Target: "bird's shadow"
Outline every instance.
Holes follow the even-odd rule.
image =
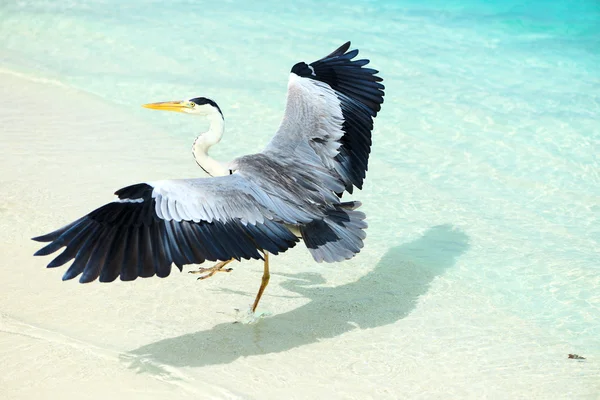
[[[271,316],[251,325],[227,323],[217,325],[210,329],[161,340],[138,348],[122,355],[123,360],[130,363],[130,367],[146,373],[165,372],[160,366],[191,367],[229,363],[241,357],[281,352],[324,339],[335,337],[352,330],[378,327],[393,323],[407,316],[415,307],[419,297],[426,293],[433,279],[452,266],[469,247],[467,234],[448,225],[442,225],[431,228],[417,240],[390,248],[377,264],[373,270],[354,282],[335,287],[313,286],[325,282],[319,274],[280,274],[290,278],[281,284],[286,289],[310,299],[308,303],[288,312]]]

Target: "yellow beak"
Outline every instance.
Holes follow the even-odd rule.
[[[170,111],[177,112],[184,112],[185,108],[186,109],[192,108],[187,101],[169,101],[167,102],[163,102],[151,103],[142,105],[143,107],[151,109]]]

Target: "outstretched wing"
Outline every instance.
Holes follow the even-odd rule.
[[[377,70],[364,67],[370,62],[365,59],[353,60],[358,54],[358,50],[348,51],[351,42],[347,42],[328,56],[310,64],[300,62],[292,68],[288,86],[287,103],[284,117],[277,133],[265,149],[265,153],[287,158],[295,156],[314,163],[318,162],[337,173],[343,182],[345,189],[352,194],[353,186],[361,189],[368,166],[373,120],[383,104],[384,88]]]
[[[283,224],[308,222],[316,217],[308,212],[288,205],[282,199],[266,194],[239,174],[206,179],[174,180],[138,184],[121,189],[115,193],[119,199],[99,208],[70,224],[49,234],[34,238],[38,242],[51,242],[34,255],[49,255],[64,247],[64,251],[49,263],[48,268],[57,267],[74,260],[64,275],[63,280],[71,279],[81,274],[80,283],[89,282],[98,278],[104,282],[114,281],[118,276],[124,281],[153,276],[165,277],[169,275],[173,263],[181,270],[184,264],[199,264],[207,260],[214,261],[219,260],[261,258],[260,249],[276,254],[294,246],[298,239]]]

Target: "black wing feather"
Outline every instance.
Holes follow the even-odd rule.
[[[137,275],[137,268],[139,253],[139,235],[136,228],[132,225],[131,225],[126,228],[128,232],[127,248],[125,249],[123,266],[119,268],[120,274],[120,279],[123,281],[130,281],[136,279]]]
[[[124,229],[117,229],[112,243],[109,249],[109,255],[104,266],[101,270],[99,280],[102,282],[112,282],[119,276],[122,263],[124,258],[125,250],[128,246],[127,239],[128,241],[128,230]]]
[[[262,259],[259,249],[276,253],[294,246],[298,239],[282,224],[269,220],[251,225],[236,219],[224,221],[201,222],[166,220],[159,218],[155,211],[156,203],[152,196],[152,185],[140,184],[124,188],[116,192],[122,201],[107,204],[66,226],[48,234],[33,239],[39,241],[51,242],[34,255],[48,255],[66,246],[65,250],[49,263],[47,267],[57,267],[74,260],[63,276],[64,281],[81,275],[79,281],[83,283],[98,279],[102,282],[112,282],[119,276],[124,281],[153,276],[165,277],[169,275],[173,263],[181,270],[184,264],[199,264],[207,260],[213,261],[246,258]]]
[[[380,110],[383,100],[385,87],[380,83],[383,79],[377,75],[379,71],[365,67],[370,61],[366,59],[353,60],[358,54],[358,50],[348,51],[350,47],[349,41],[326,57],[309,64],[302,62],[295,65],[291,72],[299,76],[326,83],[334,90],[340,102],[344,122],[342,128],[344,133],[336,160],[336,170],[345,183],[345,190],[352,194],[353,186],[361,189],[367,171],[373,125],[373,119]]]

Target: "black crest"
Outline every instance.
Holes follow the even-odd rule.
[[[203,97],[198,97],[190,100],[192,102],[193,102],[198,105],[203,105],[207,104],[212,106],[216,108],[223,118],[223,114],[220,108],[217,103],[210,99]]]

